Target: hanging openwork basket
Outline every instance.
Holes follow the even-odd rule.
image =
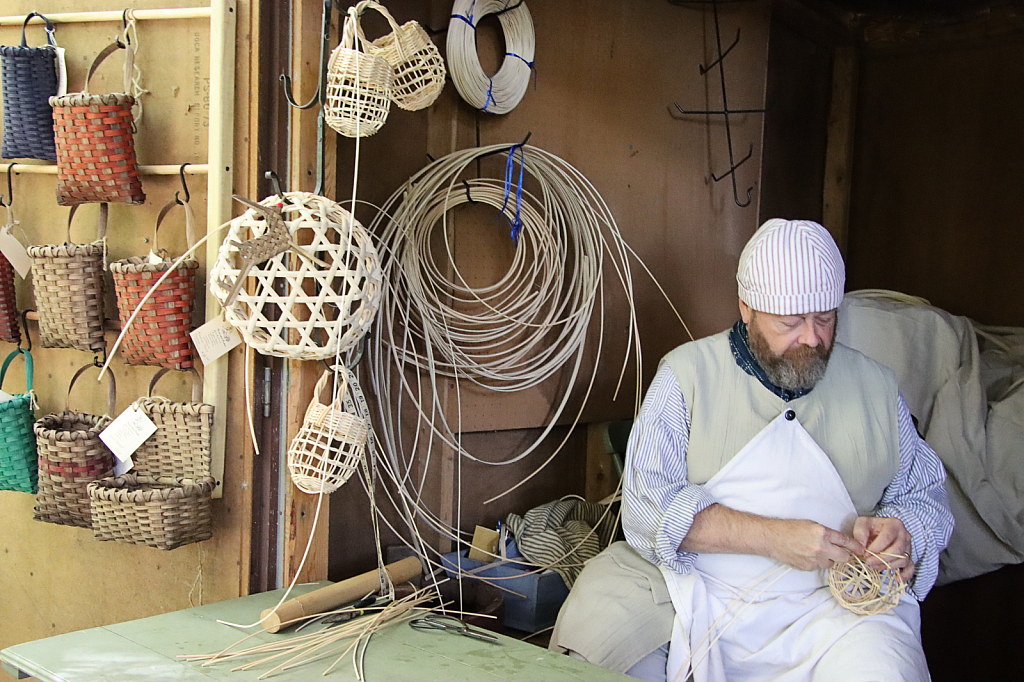
[[[101,203],[97,241],[90,244],[75,244],[71,242],[71,225],[78,206],[72,206],[68,216],[67,241],[62,244],[29,246],[26,250],[32,261],[32,275],[37,310],[39,317],[40,343],[43,347],[72,348],[89,352],[100,351],[105,348],[103,291],[104,271],[104,240],[107,228],[108,204]]]
[[[182,261],[163,281],[129,326],[128,321],[138,304],[161,276],[169,270],[174,263],[158,245],[159,228],[169,211],[179,204],[173,199],[159,213],[153,235],[153,251],[159,260],[135,257],[110,263],[120,321],[125,331],[120,351],[126,364],[156,366],[185,371],[194,365],[190,336],[195,295],[195,278],[199,265],[198,261],[190,259]],[[195,244],[194,214],[186,201],[182,205],[186,214],[186,237],[189,249]]]
[[[367,53],[383,57],[393,69],[392,99],[396,105],[405,110],[414,111],[428,107],[437,99],[444,87],[446,74],[444,62],[438,49],[418,22],[411,21],[399,26],[385,7],[371,0],[364,0],[357,5],[357,12],[360,16],[366,8],[374,9],[384,16],[392,28],[392,32],[367,44],[360,22],[357,27],[359,37]]]
[[[210,476],[212,432],[215,407],[198,401],[200,382],[193,381],[193,402],[176,402],[153,394],[154,386],[167,371],[166,367],[155,374],[150,384],[148,397],[136,401],[136,407],[153,421],[158,428],[133,455],[134,469],[128,474],[92,482],[88,486],[92,512],[92,526],[95,539],[143,545],[167,550],[212,538],[212,519],[211,498],[217,481]]]
[[[361,461],[368,438],[369,427],[366,421],[343,410],[343,400],[350,381],[355,381],[346,368],[341,368],[337,375],[340,382],[333,394],[328,390],[334,371],[326,370],[316,384],[312,400],[306,410],[303,425],[292,441],[287,454],[287,466],[293,482],[301,491],[311,494],[331,494],[349,479]],[[329,393],[324,400],[325,389]]]
[[[210,274],[210,290],[224,307],[225,320],[239,331],[247,344],[262,354],[304,360],[329,359],[352,348],[368,330],[376,314],[382,290],[382,271],[379,257],[368,233],[354,217],[337,203],[312,193],[291,192],[264,199],[259,206],[281,214],[292,246],[265,261],[246,264],[242,258],[248,247],[269,234],[268,219],[252,208],[233,220]]]
[[[0,403],[0,438],[3,442],[0,446],[0,490],[36,493],[38,476],[36,440],[33,431],[35,401],[33,391],[33,363],[31,354],[26,349],[18,349],[11,352],[5,360],[0,371],[0,388],[2,386],[11,362],[19,355],[24,355],[26,388],[25,393],[16,395],[11,399]]]
[[[98,436],[112,420],[109,414],[114,414],[116,395],[113,373],[107,373],[109,384],[107,414],[100,416],[71,411],[66,398],[65,411],[50,414],[36,421],[34,428],[37,442],[39,473],[39,485],[34,519],[59,524],[84,527],[91,527],[91,515],[88,483],[112,476],[114,456]],[[68,398],[77,378],[94,365],[90,364],[79,369],[72,378],[68,390]]]
[[[341,42],[331,55],[328,66],[327,100],[323,109],[326,123],[339,134],[349,137],[364,137],[374,134],[383,126],[389,113],[392,96],[393,71],[386,58],[369,52],[365,41],[359,38],[357,6],[349,9],[344,25]]]
[[[56,62],[57,48],[53,23],[39,12],[30,12],[23,25],[20,46],[0,46],[0,63],[2,71],[4,129],[1,154],[5,158],[33,158],[52,162],[56,160],[53,112],[48,99],[58,94]],[[25,30],[32,17],[40,17],[46,23],[47,46],[30,48],[27,44]]]

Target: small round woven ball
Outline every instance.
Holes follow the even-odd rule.
[[[886,612],[895,606],[906,588],[899,571],[886,563],[886,568],[880,571],[869,567],[860,557],[852,556],[851,561],[834,566],[827,571],[827,578],[832,593],[842,606],[859,615],[873,615]]]
[[[230,306],[225,307],[225,320],[238,330],[246,343],[261,354],[304,360],[329,359],[352,348],[368,330],[378,310],[382,289],[382,271],[378,254],[367,231],[350,213],[335,202],[312,193],[287,192],[281,210],[289,232],[306,253],[328,266],[324,267],[289,250],[249,269],[243,286]],[[240,273],[238,244],[266,233],[267,225],[262,216],[251,208],[233,220],[210,273],[210,290],[223,305]],[[269,208],[282,202],[276,195],[259,202]]]

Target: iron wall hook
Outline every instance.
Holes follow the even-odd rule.
[[[307,103],[299,104],[293,95],[293,84],[290,75],[282,73],[278,78],[283,84],[285,98],[290,106],[302,110],[310,108],[316,104],[323,104],[326,100],[326,81],[327,63],[329,56],[329,46],[331,15],[334,0],[324,0],[321,30],[321,40],[320,65],[317,90]]]
[[[175,191],[175,200],[180,206],[190,202],[190,192],[186,182],[184,170],[186,166],[191,164],[187,162],[182,164],[179,169],[179,174],[181,183],[185,198],[183,202],[179,197],[179,191]]]
[[[12,163],[8,165],[7,174],[7,202],[4,201],[4,195],[0,193],[0,206],[8,208],[12,207],[13,201],[12,170],[17,163]]]

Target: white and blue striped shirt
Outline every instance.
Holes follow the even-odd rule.
[[[691,569],[695,555],[677,549],[689,530],[695,515],[715,502],[702,486],[688,483],[686,455],[690,426],[690,418],[681,390],[670,368],[662,365],[650,386],[629,439],[623,485],[623,527],[627,541],[642,556],[653,563],[686,574]],[[938,573],[939,554],[948,543],[953,527],[953,519],[944,485],[945,471],[936,453],[917,433],[908,409],[901,395],[898,401],[898,418],[900,465],[896,476],[885,490],[875,510],[875,516],[899,518],[912,536],[912,556],[917,568],[909,590],[919,599],[923,599],[934,584]]]

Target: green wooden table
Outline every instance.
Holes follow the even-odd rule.
[[[239,662],[226,661],[207,666],[179,661],[178,655],[217,652],[238,641],[245,633],[215,621],[246,623],[255,621],[262,610],[276,604],[283,591],[275,591],[112,625],[89,629],[16,645],[0,651],[0,659],[5,670],[17,678],[33,677],[45,682],[120,682],[138,680],[165,682],[253,681],[274,666],[268,665],[246,671],[230,672]],[[437,681],[621,681],[634,679],[502,635],[497,645],[446,632],[420,631],[401,623],[374,634],[367,649],[364,669],[366,682]],[[333,656],[276,674],[266,679],[287,682],[318,679],[357,680],[351,661],[342,661],[325,679],[320,676],[333,661]],[[292,636],[288,633],[275,634],[262,633],[242,645],[249,646]],[[329,584],[319,583],[296,587],[292,596]]]

